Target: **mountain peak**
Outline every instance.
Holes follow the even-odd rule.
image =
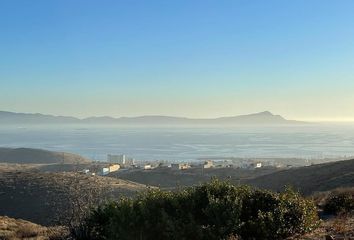
[[[257,114],[261,115],[270,116],[274,116],[274,114],[273,114],[269,111],[264,111]]]

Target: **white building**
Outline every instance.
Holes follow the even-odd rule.
[[[120,165],[118,164],[112,164],[108,166],[102,168],[101,173],[101,175],[106,175],[110,173],[118,171],[120,169]]]
[[[111,163],[125,164],[126,158],[127,157],[123,154],[119,155],[114,155],[108,154],[107,157],[107,161]]]
[[[125,157],[127,156],[123,154],[119,155],[114,155],[108,154],[107,157],[107,161],[110,163],[114,163],[126,166],[129,166],[134,165],[134,160],[133,158]]]
[[[115,172],[119,170],[120,169],[120,165],[118,164],[113,164],[109,166],[109,172]]]
[[[101,171],[102,175],[106,175],[110,173],[108,172],[110,172],[108,167],[104,167],[103,169],[102,167],[102,173]]]
[[[213,166],[213,161],[209,160],[208,160],[204,162],[203,167],[205,169],[214,167]]]
[[[144,166],[144,170],[151,170],[152,168],[151,164],[145,164]]]
[[[180,163],[176,164],[171,164],[171,169],[176,170],[184,170],[190,168],[190,165],[187,163]]]

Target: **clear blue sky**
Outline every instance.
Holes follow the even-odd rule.
[[[160,0],[142,1],[127,0],[123,1],[91,0],[1,0],[0,5],[0,110],[35,112],[83,117],[94,115],[130,116],[151,114],[172,115],[195,117],[211,117],[241,114],[268,110],[292,119],[354,120],[354,0],[296,0],[292,1],[254,0]]]

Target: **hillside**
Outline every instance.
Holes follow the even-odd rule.
[[[148,116],[126,117],[115,118],[110,116],[98,117],[92,117],[81,119],[73,117],[68,117],[48,115],[41,114],[19,113],[0,111],[0,124],[19,124],[23,125],[32,124],[112,124],[135,125],[243,125],[248,124],[253,125],[272,124],[297,124],[303,122],[288,120],[279,115],[275,115],[268,111],[244,115],[225,117],[203,119],[203,118],[198,119],[182,117],[162,116],[154,115]]]
[[[341,187],[354,187],[354,160],[347,160],[345,161],[341,161],[329,163],[314,165],[281,171],[258,177],[250,180],[244,181],[244,183],[256,186],[261,188],[265,188],[277,191],[284,189],[284,185],[292,186],[299,190],[305,194],[310,194],[316,191],[325,191]]]
[[[232,182],[239,183],[240,179],[246,179],[271,173],[278,171],[274,168],[248,169],[222,168],[212,168],[208,169],[194,168],[183,170],[173,170],[169,168],[156,168],[148,171],[141,169],[132,170],[126,171],[121,171],[115,172],[110,174],[111,177],[115,177],[140,183],[145,184],[152,186],[157,186],[163,189],[173,189],[177,187],[182,187],[191,186],[210,181],[213,178],[223,179],[227,179]]]
[[[90,163],[91,161],[81,156],[74,154],[70,153],[58,152],[49,151],[37,149],[25,148],[0,148],[0,163],[4,163],[27,164],[51,164],[55,163],[68,164],[77,164]]]
[[[64,240],[73,239],[70,235],[69,227],[65,226],[57,226],[47,227],[40,225],[21,219],[16,219],[5,216],[0,216],[0,240],[15,240],[19,239],[26,240]],[[300,234],[287,238],[289,240],[305,240],[340,239],[354,239],[354,218],[349,215],[345,216],[333,216],[322,220],[317,228],[304,235]],[[234,237],[229,239],[235,239]]]
[[[34,171],[14,172],[8,172],[4,171],[0,173],[0,215],[4,215],[16,218],[20,218],[44,225],[50,225],[56,223],[57,220],[65,218],[69,211],[73,210],[73,204],[79,202],[85,204],[90,201],[102,201],[106,198],[116,198],[122,196],[131,196],[142,190],[146,189],[145,185],[139,184],[133,182],[107,177],[91,176],[75,173],[42,173]]]
[[[66,239],[65,235],[68,235],[68,231],[62,227],[46,227],[35,224],[31,222],[20,219],[15,219],[4,216],[0,216],[0,239],[5,240],[15,240],[19,239],[28,240],[35,240]]]

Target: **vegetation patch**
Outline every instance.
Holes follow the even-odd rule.
[[[340,191],[340,190],[332,192],[327,198],[323,207],[324,212],[327,214],[332,214],[336,215],[345,213],[346,214],[350,213],[349,214],[354,212],[354,190],[350,189],[352,190],[344,190]]]
[[[289,189],[280,194],[268,191],[254,189],[246,186],[236,186],[229,183],[213,180],[212,182],[178,191],[172,192],[153,190],[143,193],[134,199],[123,199],[105,204],[92,211],[90,215],[80,227],[81,232],[80,239],[235,239],[239,238],[246,239],[283,239],[292,235],[305,233],[314,229],[319,222],[315,205],[312,200],[305,199],[300,194]]]
[[[68,239],[68,235],[69,233],[66,228],[62,227],[44,227],[24,220],[18,219],[9,218],[9,217],[0,216],[0,240],[21,240],[19,239],[27,240],[61,240]]]

